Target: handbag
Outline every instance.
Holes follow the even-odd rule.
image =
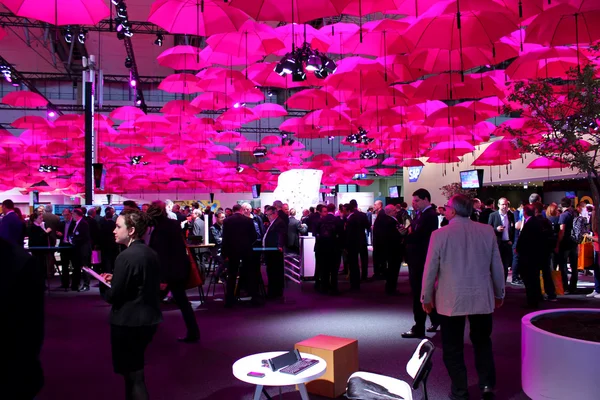
[[[190,250],[186,248],[186,252],[188,256],[190,263],[188,278],[185,286],[186,290],[189,289],[195,288],[204,284],[204,276],[200,272],[197,264],[195,259]]]
[[[555,294],[558,295],[564,295],[564,290],[561,271],[558,271],[553,269],[551,272],[552,280],[554,284],[555,290]]]
[[[581,244],[578,245],[578,255],[577,270],[583,270],[586,268],[591,267],[594,263],[594,249],[593,244],[588,236],[585,236]]]

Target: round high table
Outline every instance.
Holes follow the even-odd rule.
[[[256,385],[254,400],[259,400],[264,389],[264,386],[272,386],[277,387],[293,385],[298,385],[299,390],[302,400],[309,400],[309,398],[305,383],[321,377],[326,371],[327,365],[324,359],[314,355],[305,353],[301,353],[301,358],[317,359],[319,362],[296,375],[287,374],[277,371],[273,371],[268,367],[262,367],[262,360],[266,360],[287,353],[284,351],[279,351],[254,354],[237,360],[232,366],[233,374],[236,378],[244,382]],[[249,372],[260,372],[266,375],[262,378],[248,376]]]

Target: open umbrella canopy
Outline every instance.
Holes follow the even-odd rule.
[[[31,108],[40,107],[44,107],[48,104],[48,100],[43,97],[40,94],[28,91],[15,91],[10,93],[9,93],[2,98],[2,103],[15,107]]]
[[[110,15],[110,11],[104,1],[100,0],[50,0],[46,1],[34,0],[0,0],[10,11],[16,15],[46,22],[50,24],[59,25],[94,25]]]
[[[275,0],[229,0],[228,2],[232,7],[237,8],[243,11],[251,17],[258,21],[283,21],[291,23],[303,23],[320,18],[337,15],[341,14],[344,8],[351,0],[294,0],[287,1]]]

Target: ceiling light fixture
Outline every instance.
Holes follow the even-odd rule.
[[[38,171],[44,173],[57,172],[59,167],[58,166],[50,165],[40,165],[40,168],[39,166]]]
[[[154,44],[160,47],[162,47],[163,42],[164,38],[165,37],[161,34],[157,34],[156,41],[155,39]]]
[[[245,169],[241,166],[239,164],[236,168],[236,172],[238,173],[242,173],[244,170]]]
[[[374,151],[370,149],[367,149],[360,153],[360,159],[367,160],[373,159],[377,158],[377,153]]]
[[[322,53],[317,50],[313,50],[309,44],[305,42],[302,46],[287,54],[278,62],[274,69],[275,72],[281,76],[292,75],[292,80],[298,82],[306,79],[306,75],[305,71],[309,71],[314,72],[315,76],[320,79],[326,78],[329,74],[333,74],[337,68],[335,62]]]
[[[79,32],[78,37],[78,39],[79,43],[84,44],[87,38],[87,33],[89,32],[85,29],[83,29]]]
[[[73,34],[71,29],[70,26],[67,26],[64,38],[66,43],[72,43],[73,38]]]
[[[260,158],[266,156],[267,152],[267,148],[263,146],[258,146],[253,149],[253,156],[257,158]]]

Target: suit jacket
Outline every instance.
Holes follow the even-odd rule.
[[[324,250],[332,249],[336,251],[341,251],[344,244],[344,223],[342,219],[332,214],[328,214],[324,217],[319,219],[316,226],[315,231],[316,240],[315,245],[315,253]],[[335,227],[335,237],[327,239],[323,238],[321,230],[325,224],[330,224]]]
[[[29,237],[28,246],[31,247],[37,247],[50,246],[49,238],[49,234],[40,226],[30,223],[28,231],[28,239]]]
[[[71,241],[73,245],[73,255],[75,261],[79,260],[81,266],[91,266],[91,255],[92,251],[90,231],[89,226],[83,217],[78,224],[73,220],[75,222]]]
[[[0,317],[3,322],[5,329],[0,330],[0,341],[5,344],[2,351],[2,362],[10,366],[0,376],[0,387],[2,387],[2,398],[9,399],[33,399],[42,387],[44,381],[43,372],[39,358],[44,338],[44,285],[43,276],[40,272],[36,260],[21,247],[13,244],[0,237],[0,246],[2,279],[0,279],[0,303],[2,307]]]
[[[57,238],[56,232],[60,230],[61,223],[60,222],[60,217],[52,213],[45,212],[43,215],[43,220],[46,227],[52,229],[52,231],[49,235],[52,246],[55,246]]]
[[[348,217],[346,224],[345,234],[346,238],[346,247],[348,250],[357,251],[362,247],[367,245],[366,230],[370,229],[370,227],[366,214],[357,210]]]
[[[373,227],[373,242],[374,250],[383,257],[385,257],[387,253],[388,245],[388,240],[386,239],[386,235],[388,232],[388,225],[395,223],[394,219],[388,215],[384,211],[380,211],[377,215],[374,222]]]
[[[132,242],[130,246],[120,253],[115,262],[114,272],[110,289],[101,283],[100,290],[106,301],[112,305],[109,322],[113,325],[135,327],[156,325],[162,321],[162,315],[160,309],[160,269],[158,255],[140,240]]]
[[[505,280],[503,266],[496,238],[490,226],[474,222],[467,218],[457,216],[450,220],[449,225],[434,232],[431,236],[423,278],[421,297],[421,303],[434,303],[438,313],[447,316],[483,314],[489,314],[493,312],[495,307],[495,298],[504,298],[505,292]]]
[[[314,235],[315,235],[316,225],[320,218],[321,218],[319,213],[315,212],[313,212],[307,217],[307,221],[306,223],[308,228],[308,232],[310,232]]]
[[[484,208],[479,215],[479,222],[481,223],[488,224],[489,222],[489,217],[494,211],[493,209],[489,208]]]
[[[301,224],[299,220],[294,217],[290,217],[288,225],[287,242],[287,247],[291,247],[298,248],[299,246],[299,229]]]
[[[250,255],[252,252],[253,245],[256,241],[256,233],[252,219],[245,216],[240,213],[235,213],[230,217],[225,219],[223,226],[222,256],[226,258],[240,258]]]
[[[405,226],[395,218],[389,216],[385,219],[385,223],[384,227],[385,231],[386,251],[386,258],[399,262],[403,261],[402,260],[404,245],[404,238],[397,229],[399,225]]]
[[[542,264],[546,264],[547,260],[545,257],[548,244],[545,236],[542,232],[542,226],[539,220],[535,217],[530,217],[524,225],[519,235],[519,238],[516,245],[516,250],[518,255],[519,267],[526,271],[537,271],[538,275]]]
[[[184,282],[188,279],[190,270],[190,261],[187,252],[186,246],[182,235],[182,231],[178,221],[161,216],[155,219],[155,225],[151,233],[148,243],[149,247],[156,252],[158,256],[160,269],[160,277],[163,282],[173,283]]]
[[[503,232],[498,232],[497,229],[498,226],[502,226],[502,219],[499,211],[494,211],[496,212],[491,213],[488,219],[488,224],[492,226],[497,237],[499,244],[502,240]],[[515,227],[514,214],[511,212],[509,210],[507,214],[509,223],[508,240],[514,243],[515,237]]]
[[[275,220],[273,220],[265,233],[265,237],[263,238],[263,242],[265,247],[272,247],[285,248],[287,243],[288,225],[284,219],[278,216]]]
[[[72,218],[69,223],[68,231],[67,231],[65,235],[65,230],[67,222],[66,220],[61,222],[60,225],[59,230],[62,234],[61,238],[60,239],[60,245],[62,246],[71,244],[68,241],[71,236],[72,236],[75,225],[76,223]]]
[[[406,238],[406,260],[409,267],[423,268],[427,257],[427,253],[431,236],[434,231],[438,229],[439,224],[436,211],[432,206],[423,212],[418,214],[411,224],[410,232]]]
[[[87,223],[89,227],[91,241],[92,247],[94,247],[99,246],[100,240],[100,233],[99,226],[95,218],[92,218],[88,216],[87,216],[83,218]]]
[[[106,254],[118,254],[118,246],[115,240],[114,234],[113,232],[117,224],[111,219],[107,219],[105,218],[100,221],[99,226],[100,233],[99,234],[101,251]]]
[[[22,247],[24,242],[24,231],[25,227],[23,222],[18,215],[14,212],[10,212],[1,219],[0,226],[0,237],[13,244]]]

